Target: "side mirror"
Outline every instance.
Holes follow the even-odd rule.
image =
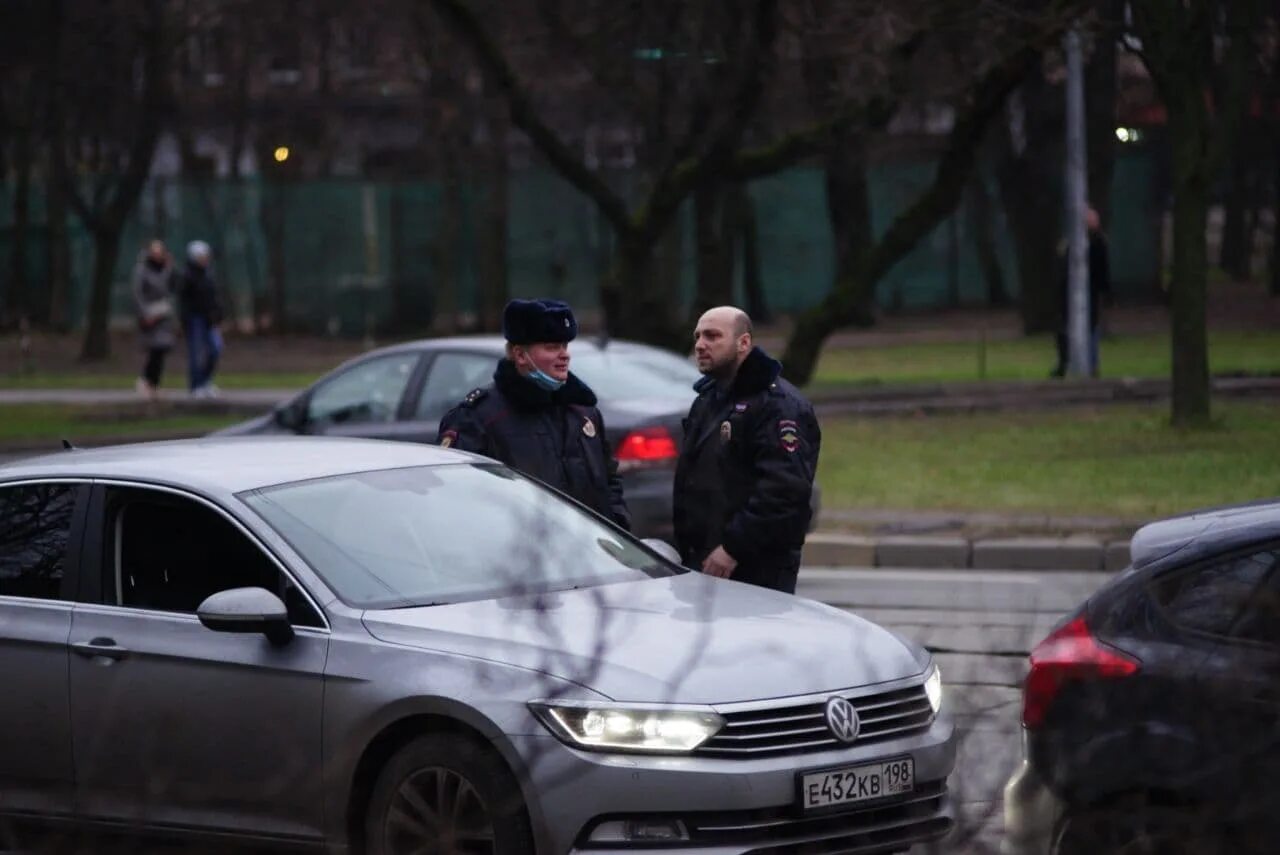
[[[673,563],[677,565],[682,565],[681,556],[674,546],[661,539],[655,538],[646,538],[641,541],[652,550]]]
[[[226,590],[211,595],[198,606],[197,615],[201,623],[207,628],[214,631],[236,633],[261,633],[276,645],[287,643],[294,636],[285,604],[277,595],[261,587],[246,587]]]
[[[287,430],[297,433],[304,432],[307,422],[305,401],[294,400],[278,406],[272,413],[273,419],[277,425]]]

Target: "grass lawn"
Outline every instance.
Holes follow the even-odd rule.
[[[811,390],[828,390],[850,385],[995,380],[1045,380],[1056,360],[1053,336],[1045,335],[986,343],[985,378],[980,371],[980,345],[975,342],[914,344],[869,348],[848,348],[827,350],[820,359]],[[1280,332],[1209,332],[1210,369],[1216,373],[1280,373]],[[1166,334],[1124,336],[1102,341],[1100,358],[1103,377],[1163,378],[1171,374],[1170,342]]]
[[[109,388],[132,389],[137,375],[108,372],[35,372],[30,374],[0,373],[0,388],[19,389],[96,389]],[[320,372],[268,372],[241,372],[219,373],[214,380],[222,389],[298,389],[309,385],[321,376]],[[185,390],[185,374],[165,375],[163,388],[170,390]]]
[[[141,414],[117,418],[103,418],[101,413],[72,406],[35,404],[0,407],[0,441],[48,439],[51,451],[58,447],[59,440],[65,437],[73,442],[94,437],[150,436],[163,434],[196,435],[243,420],[244,415],[222,414],[167,413],[149,417]]]
[[[1105,515],[1141,520],[1207,506],[1280,495],[1280,405],[1219,401],[1215,403],[1217,426],[1202,431],[1180,431],[1167,426],[1168,405],[1118,406],[1096,410],[942,416],[883,419],[834,418],[825,420],[819,473],[824,507],[1012,512]]]

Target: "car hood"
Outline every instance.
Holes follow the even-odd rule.
[[[826,605],[753,586],[691,574],[570,591],[446,605],[365,612],[367,630],[383,641],[507,663],[573,681],[617,701],[714,704],[811,694],[895,680],[921,673],[923,664],[912,649],[880,626]]]
[[[276,424],[271,412],[263,415],[210,432],[209,436],[230,436],[281,433],[289,432]]]

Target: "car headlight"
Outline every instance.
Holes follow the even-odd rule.
[[[687,708],[651,708],[591,703],[555,702],[533,702],[528,705],[540,721],[561,740],[572,746],[591,750],[663,753],[686,753],[696,748],[718,732],[724,724],[724,719],[713,711]]]
[[[942,704],[943,690],[942,682],[939,668],[935,664],[925,681],[924,685],[927,697],[932,709],[935,714],[939,712]]]

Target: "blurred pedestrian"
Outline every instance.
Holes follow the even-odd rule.
[[[1109,250],[1105,236],[1102,232],[1098,211],[1091,207],[1086,210],[1085,218],[1088,240],[1087,267],[1088,271],[1087,308],[1088,317],[1087,368],[1089,376],[1096,378],[1100,374],[1101,302],[1111,298],[1111,285],[1109,267]],[[1057,364],[1050,375],[1056,378],[1064,377],[1069,365],[1069,341],[1070,319],[1069,272],[1068,253],[1064,245],[1057,299],[1061,319],[1056,336]]]
[[[751,319],[741,310],[727,305],[707,311],[700,317],[694,332],[696,365],[704,376],[694,387],[698,394],[684,423],[684,437],[674,483],[674,528],[683,563],[707,573],[794,594],[802,548],[812,516],[812,491],[822,436],[812,407],[796,388],[780,377],[782,365],[753,344]]]
[[[209,245],[205,241],[196,240],[187,244],[187,263],[182,276],[181,293],[181,308],[183,328],[187,339],[189,391],[193,397],[215,397],[219,391],[212,381],[224,346],[221,330],[224,313],[216,284],[211,269],[212,254]]]
[[[439,425],[439,444],[487,456],[560,490],[623,528],[630,529],[630,517],[623,498],[621,481],[594,392],[570,370],[569,343],[577,336],[578,326],[570,307],[562,301],[515,299],[504,308],[502,326],[507,343],[506,356],[498,361],[491,385],[473,390],[464,400],[446,414]]]
[[[166,356],[175,343],[173,292],[175,273],[171,256],[163,241],[153,240],[140,253],[132,276],[132,293],[138,325],[140,346],[145,355],[142,372],[136,383],[137,393],[151,400],[157,399]]]

